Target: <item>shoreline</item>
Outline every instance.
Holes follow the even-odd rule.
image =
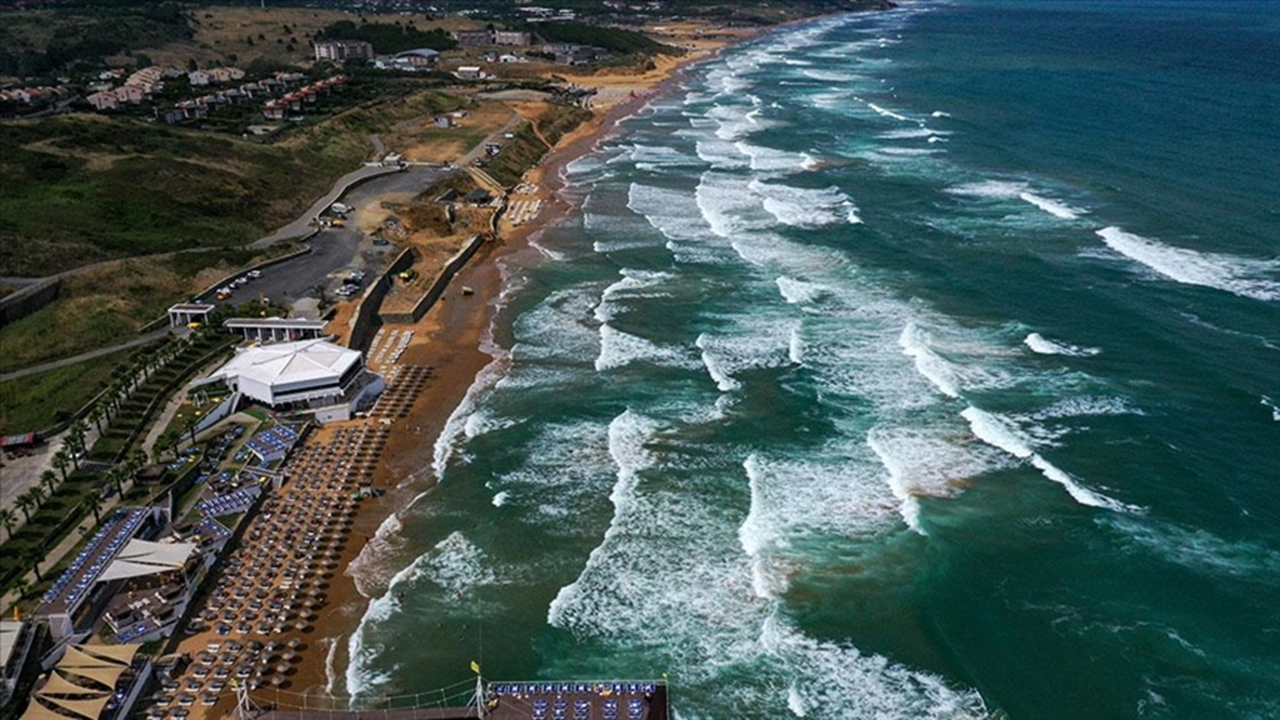
[[[373,578],[364,566],[380,563],[404,550],[378,537],[383,528],[399,524],[391,520],[431,492],[439,482],[434,470],[435,450],[450,422],[490,366],[504,361],[505,355],[492,338],[492,329],[505,307],[502,301],[509,283],[503,262],[534,251],[538,235],[571,217],[580,208],[562,192],[567,186],[564,174],[569,164],[596,151],[601,142],[616,132],[618,124],[640,112],[651,101],[671,92],[689,69],[718,57],[722,52],[793,24],[820,19],[816,16],[764,28],[691,57],[679,58],[652,86],[633,89],[629,96],[610,104],[584,124],[564,136],[524,178],[539,187],[540,211],[524,225],[512,229],[508,223],[497,242],[486,246],[457,274],[443,297],[414,328],[423,340],[408,346],[402,362],[406,365],[426,365],[434,369],[434,378],[418,395],[407,417],[394,423],[374,478],[374,486],[388,491],[383,497],[359,505],[351,540],[338,559],[341,571],[330,581],[329,599],[317,620],[314,647],[303,653],[289,694],[306,695],[293,702],[280,701],[281,707],[294,704],[345,709],[351,695],[346,683],[351,641],[371,603],[385,592],[392,575]],[[459,289],[469,286],[475,293],[467,297]]]

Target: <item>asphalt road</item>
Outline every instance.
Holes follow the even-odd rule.
[[[262,277],[247,283],[233,292],[226,302],[237,304],[252,301],[264,296],[274,303],[292,305],[298,301],[315,297],[316,285],[323,285],[328,299],[336,299],[334,293],[342,284],[342,279],[354,270],[368,270],[370,275],[399,250],[394,245],[374,246],[370,239],[357,230],[360,218],[357,210],[348,216],[348,227],[324,229],[308,242],[312,252],[262,270]],[[354,207],[378,202],[380,198],[393,194],[421,192],[450,172],[439,168],[415,166],[401,172],[370,180],[348,192],[341,202]]]

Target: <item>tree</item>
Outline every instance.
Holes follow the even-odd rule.
[[[70,461],[64,449],[59,449],[53,456],[51,460],[52,466],[59,471],[65,483],[67,476],[66,470]]]
[[[129,464],[132,472],[135,474],[143,468],[147,464],[148,460],[146,452],[140,448],[136,448],[129,454]]]
[[[106,411],[102,402],[98,402],[91,410],[88,416],[90,421],[94,423],[99,435],[102,435],[103,431],[102,422],[106,415]]]
[[[157,439],[155,447],[153,450],[157,461],[161,456],[161,450],[165,449],[173,452],[173,460],[177,460],[177,445],[180,440],[180,436],[174,429],[170,428],[164,431]]]
[[[25,523],[30,523],[31,520],[30,511],[38,505],[33,496],[28,491],[21,494],[15,499],[15,504],[22,512],[25,518]]]
[[[83,494],[81,500],[88,507],[94,516],[95,524],[100,524],[100,512],[105,502],[99,492],[91,491]]]
[[[14,528],[17,523],[17,515],[12,511],[7,508],[0,508],[0,524],[6,529],[8,539],[12,539]]]
[[[192,416],[183,418],[182,421],[183,433],[188,435],[191,443],[195,444],[195,428],[198,423],[199,418],[193,415]]]
[[[10,590],[15,593],[19,600],[25,597],[30,590],[30,584],[24,576],[20,576],[15,578],[10,585]]]
[[[79,469],[80,459],[81,454],[86,450],[86,441],[87,427],[84,422],[80,420],[75,420],[68,429],[68,442],[71,446],[71,458],[76,468]]]
[[[43,582],[43,578],[39,566],[39,562],[44,558],[36,548],[26,548],[21,554],[23,560],[30,565],[37,578],[37,582]]]
[[[41,473],[40,478],[41,482],[47,486],[49,494],[53,493],[55,489],[55,484],[57,480],[57,475],[51,470],[46,470]]]
[[[43,503],[43,502],[46,497],[46,493],[44,489],[41,485],[35,485],[28,490],[34,499],[37,506]]]
[[[123,500],[124,492],[123,487],[123,483],[127,475],[127,471],[123,465],[115,465],[107,473],[108,479],[114,483],[119,497]]]
[[[199,64],[195,58],[191,58],[188,60],[187,67],[189,72],[195,71],[199,69]]]

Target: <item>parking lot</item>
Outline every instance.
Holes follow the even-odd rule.
[[[346,227],[324,229],[308,241],[312,251],[291,260],[264,268],[261,277],[236,288],[222,302],[237,304],[254,301],[263,296],[273,303],[292,306],[300,300],[315,298],[315,288],[322,285],[329,300],[341,299],[335,294],[351,271],[364,270],[367,274],[365,284],[399,251],[394,245],[376,246],[358,230],[360,219],[358,209],[348,215]],[[377,203],[386,196],[420,193],[450,172],[442,169],[416,166],[404,172],[371,180],[349,191],[341,202],[355,208]]]

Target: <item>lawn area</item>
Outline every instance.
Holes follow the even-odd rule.
[[[111,382],[113,369],[129,363],[130,353],[126,351],[36,375],[0,383],[0,436],[46,428],[56,424],[60,411],[70,414],[80,408]]]

